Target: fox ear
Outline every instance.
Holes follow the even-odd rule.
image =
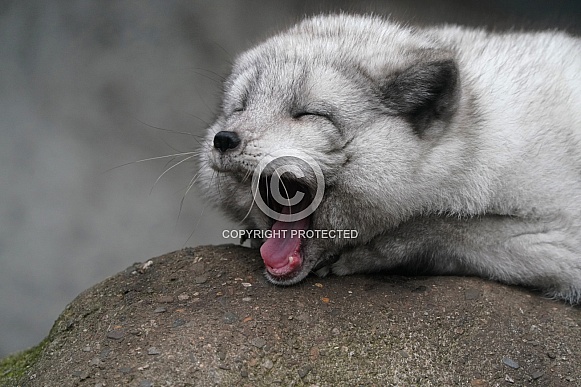
[[[417,134],[421,136],[436,120],[445,120],[452,116],[457,106],[459,78],[457,64],[452,60],[441,60],[416,64],[396,74],[379,87],[385,105],[396,114],[404,116],[410,121]]]

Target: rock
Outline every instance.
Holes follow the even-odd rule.
[[[262,362],[261,366],[266,369],[270,370],[273,366],[273,362],[269,359],[267,358]]]
[[[266,341],[265,339],[261,337],[259,337],[252,339],[251,342],[252,345],[258,348],[262,348],[266,345]]]
[[[157,300],[157,302],[162,303],[170,303],[174,302],[174,300],[173,296],[163,295],[165,296],[160,296]]]
[[[124,338],[126,333],[125,332],[124,330],[120,329],[117,329],[107,332],[107,338],[115,340],[120,340]]]
[[[77,370],[72,373],[73,376],[79,378],[80,380],[84,380],[89,378],[90,375],[88,371],[79,371]]]
[[[226,359],[227,354],[225,350],[221,349],[220,349],[216,352],[216,357],[217,355],[218,359],[222,361]]]
[[[226,324],[233,324],[239,321],[239,317],[235,314],[230,312],[228,312],[224,314],[223,318],[223,322]]]
[[[301,366],[298,371],[299,376],[302,380],[303,379],[310,373],[313,368],[310,364],[306,364],[306,365]]]
[[[311,361],[317,361],[320,355],[320,351],[318,347],[313,347],[310,349],[309,356]]]
[[[503,364],[504,364],[509,367],[514,369],[518,369],[519,367],[519,363],[509,358],[506,357],[502,359]]]
[[[23,368],[18,372],[7,371],[8,360],[0,364],[0,385],[9,386],[112,385],[189,385],[195,380],[194,385],[350,385],[355,379],[359,385],[454,385],[492,386],[504,381],[506,372],[515,384],[537,378],[543,385],[570,385],[581,379],[581,308],[550,300],[528,290],[470,277],[404,277],[384,274],[318,278],[310,277],[297,286],[279,287],[262,280],[263,264],[258,251],[229,245],[180,250],[151,260],[152,264],[141,274],[132,276],[131,271],[122,272],[85,291],[66,308],[43,343],[10,363]],[[200,300],[179,300],[182,293]],[[206,276],[206,281],[195,281],[193,274]],[[516,353],[523,364],[515,369],[516,360]],[[200,266],[195,257],[203,257],[204,267]],[[238,285],[247,280],[253,287]],[[143,334],[125,334],[137,330]],[[166,312],[155,309],[166,306]],[[333,302],[320,302],[327,297]]]
[[[485,381],[481,379],[473,379],[475,380],[471,380],[470,385],[472,387],[484,387],[488,386],[488,383]]]
[[[476,289],[467,289],[464,295],[466,300],[477,300],[480,296],[480,291]]]
[[[409,354],[405,351],[403,350],[401,350],[398,352],[399,354],[402,358],[407,358],[405,359],[409,358]]]

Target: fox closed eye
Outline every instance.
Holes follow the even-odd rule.
[[[307,119],[317,119],[321,118],[333,123],[331,116],[326,113],[319,112],[301,111],[296,113],[292,113],[292,118],[296,120]]]
[[[241,105],[237,106],[236,107],[232,109],[231,113],[228,115],[233,115],[244,112],[247,110],[246,104]]]

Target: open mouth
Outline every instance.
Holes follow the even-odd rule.
[[[301,272],[303,264],[303,240],[311,222],[310,216],[294,216],[290,217],[287,215],[297,215],[308,207],[312,200],[312,196],[307,186],[296,180],[282,178],[278,181],[279,185],[278,190],[279,195],[274,195],[271,188],[271,177],[261,179],[259,187],[262,198],[272,211],[269,215],[273,219],[270,236],[261,247],[260,251],[268,273],[277,280],[291,279]],[[298,203],[294,204],[293,198],[297,195],[302,198]],[[293,218],[288,221],[283,220],[283,218]]]

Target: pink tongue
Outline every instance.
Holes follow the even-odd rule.
[[[306,230],[309,225],[309,217],[293,222],[288,222],[276,221],[272,227],[272,235],[260,248],[261,255],[265,263],[268,267],[277,269],[289,265],[289,257],[293,256],[295,265],[299,266],[301,263],[300,251],[301,239],[298,234],[298,230]],[[287,211],[282,212],[287,213]]]

